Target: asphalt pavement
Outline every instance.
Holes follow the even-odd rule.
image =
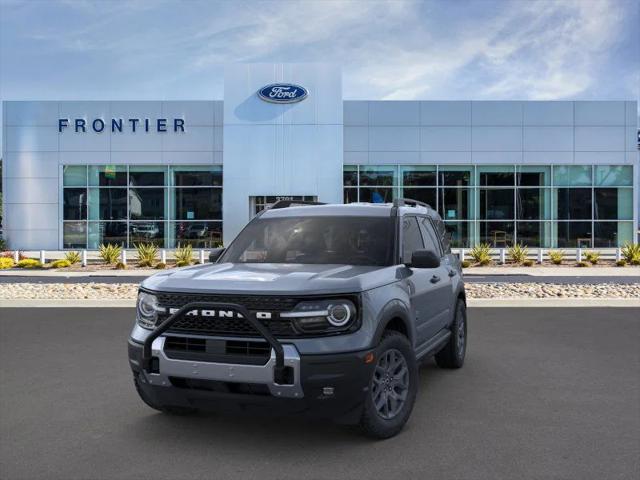
[[[297,419],[208,414],[191,417],[170,417],[148,409],[135,395],[126,356],[126,340],[134,314],[133,309],[30,309],[0,309],[0,478],[5,479],[275,479],[529,479],[640,479],[640,308],[479,309],[469,311],[469,349],[465,367],[456,371],[439,370],[430,360],[421,369],[418,399],[410,421],[401,435],[386,441],[371,441],[352,428]]]

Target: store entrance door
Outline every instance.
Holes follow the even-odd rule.
[[[250,217],[252,218],[258,214],[261,211],[278,201],[283,200],[313,201],[317,201],[317,196],[289,195],[291,196],[254,196],[250,197]]]

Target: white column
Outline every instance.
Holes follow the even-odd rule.
[[[19,256],[19,250],[16,249],[14,252],[14,262],[17,263],[18,263],[20,259]]]
[[[86,267],[87,265],[87,252],[86,250],[82,250],[82,254],[81,263],[82,267]]]
[[[620,261],[622,258],[622,254],[621,249],[619,246],[616,250],[616,261]]]
[[[465,260],[465,250],[464,248],[460,248],[459,251],[459,257],[461,262]]]
[[[204,264],[205,262],[205,251],[202,249],[200,249],[199,252],[199,262],[200,264]]]
[[[127,250],[123,249],[121,251],[121,263],[124,263],[122,264],[127,265],[127,256],[126,251]]]
[[[161,249],[160,254],[160,262],[164,264],[166,264],[166,251],[165,249]]]
[[[506,262],[506,253],[504,248],[501,248],[499,251],[499,263],[501,264],[505,264]]]
[[[576,253],[576,262],[581,262],[582,260],[582,250],[581,248],[577,248]]]
[[[40,250],[39,259],[40,263],[43,264],[45,263],[45,252],[44,250]]]
[[[543,263],[544,255],[544,250],[543,248],[539,248],[538,251],[538,260],[537,260],[539,264],[541,264]]]

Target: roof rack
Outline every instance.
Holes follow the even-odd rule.
[[[294,206],[301,206],[322,205],[326,205],[326,203],[313,201],[299,200],[278,200],[267,209],[279,209],[286,208]]]
[[[413,199],[405,198],[397,198],[393,200],[393,206],[395,207],[406,206],[411,206],[416,207],[420,206],[425,208],[432,209],[432,208],[429,204],[419,201]]]

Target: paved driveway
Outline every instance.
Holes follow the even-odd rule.
[[[375,442],[361,437],[354,429],[300,420],[207,415],[183,418],[168,417],[146,408],[135,396],[126,359],[126,338],[134,311],[130,309],[59,309],[0,309],[0,478],[5,479],[197,479],[201,478],[304,479],[421,479],[425,478],[478,479],[568,478],[583,479],[639,478],[640,426],[640,309],[509,309],[475,309],[470,312],[470,344],[466,366],[458,371],[441,371],[429,362],[421,368],[419,399],[405,432],[392,440]]]

